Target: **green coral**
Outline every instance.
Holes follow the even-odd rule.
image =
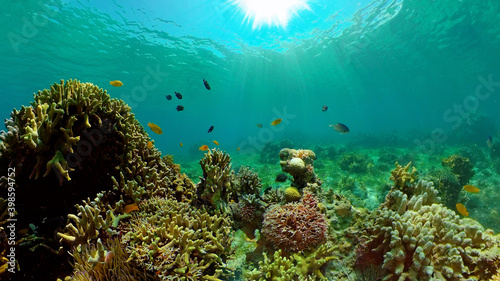
[[[462,186],[468,184],[470,179],[476,174],[473,169],[474,167],[468,158],[458,155],[452,155],[442,160],[442,166],[450,168],[453,173],[458,177],[459,184]]]

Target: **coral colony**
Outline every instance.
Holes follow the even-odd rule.
[[[0,276],[2,280],[18,274],[27,279],[62,280],[369,280],[499,280],[500,239],[473,219],[460,217],[452,208],[457,201],[461,186],[468,183],[475,171],[468,158],[454,155],[442,160],[443,169],[431,175],[433,182],[421,178],[411,163],[396,166],[388,176],[393,183],[379,207],[373,210],[355,206],[347,197],[326,186],[313,169],[316,155],[312,150],[270,146],[263,151],[281,171],[290,175],[292,180],[280,183],[286,187],[263,187],[261,177],[249,167],[241,167],[236,173],[232,168],[230,155],[218,149],[208,149],[200,161],[202,175],[197,185],[183,173],[170,156],[163,157],[125,103],[111,98],[104,90],[90,83],[71,80],[54,84],[49,89],[38,92],[30,106],[13,111],[0,138],[0,169],[13,172],[0,178]],[[374,164],[361,153],[346,153],[338,162],[342,170],[354,173],[369,173]],[[354,184],[347,178],[342,180],[345,189]],[[325,150],[322,155],[339,153]],[[469,187],[475,193],[480,189]]]

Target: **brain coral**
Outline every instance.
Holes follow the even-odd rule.
[[[268,241],[272,242],[275,248],[282,249],[288,251],[302,251],[314,247],[325,240],[328,225],[325,216],[318,210],[316,197],[307,191],[299,203],[289,203],[285,205],[273,205],[267,209],[264,218],[262,232]]]

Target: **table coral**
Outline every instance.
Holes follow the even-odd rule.
[[[384,280],[465,280],[482,280],[492,275],[498,268],[497,262],[500,258],[500,253],[498,249],[498,241],[492,234],[491,230],[484,230],[479,224],[467,219],[461,219],[451,210],[438,203],[439,198],[431,182],[421,181],[410,186],[408,194],[398,190],[391,191],[387,197],[386,202],[373,214],[374,226],[365,230],[367,240],[358,247],[357,267],[364,267],[375,264],[386,274]]]
[[[317,199],[313,194],[306,192],[300,202],[296,203],[290,203],[283,205],[273,205],[267,209],[264,218],[262,232],[267,240],[271,242],[276,249],[282,249],[286,251],[301,251],[312,248],[325,240],[328,226],[327,221],[324,215],[320,213],[317,207]]]

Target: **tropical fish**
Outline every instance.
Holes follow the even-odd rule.
[[[275,182],[285,182],[288,178],[289,177],[285,174],[280,174],[276,176]]]
[[[122,212],[125,213],[129,213],[136,210],[139,210],[138,205],[135,203],[127,205],[124,208]]]
[[[177,111],[183,111],[184,110],[184,106],[180,105],[179,104],[176,108]]]
[[[488,136],[488,138],[486,142],[488,147],[489,148],[491,149],[493,145],[493,141],[491,136]]]
[[[172,100],[172,96],[170,95],[166,95],[166,99],[168,100]]]
[[[345,134],[350,132],[350,131],[346,125],[339,123],[338,123],[334,125],[329,125],[329,127],[333,127],[335,131],[340,132],[338,133]]]
[[[176,92],[175,91],[175,95],[178,99],[182,99],[182,95],[180,93]]]
[[[183,147],[183,143],[181,141],[180,143],[180,147]]]
[[[205,151],[209,149],[208,145],[202,145],[199,149],[199,150],[204,151]]]
[[[211,126],[208,130],[208,133],[211,133],[213,131],[214,127],[215,126]]]
[[[282,119],[280,118],[281,119],[277,119],[272,122],[271,125],[275,126],[281,123]]]
[[[240,147],[238,147],[237,150],[238,152],[240,149]]]
[[[110,81],[110,85],[117,87],[121,87],[123,84],[122,82],[118,80],[113,80],[115,81]]]
[[[328,106],[324,105],[322,108],[323,113],[324,112],[328,110]]]
[[[460,203],[457,203],[456,206],[458,212],[462,215],[468,217],[469,215],[469,213],[464,205]]]
[[[213,139],[213,143],[217,145],[219,145],[218,141],[214,140]]]
[[[462,187],[468,192],[471,193],[477,193],[481,190],[480,189],[472,185],[466,185]]]
[[[203,78],[203,82],[207,90],[210,90],[211,88],[208,82],[204,79]]]
[[[258,123],[257,126],[258,128],[262,128],[264,126],[262,124]]]
[[[157,134],[162,134],[162,129],[157,125],[150,122],[147,125],[149,126],[151,130]]]
[[[148,141],[147,146],[148,149],[151,149],[153,147],[153,143],[150,141]]]

